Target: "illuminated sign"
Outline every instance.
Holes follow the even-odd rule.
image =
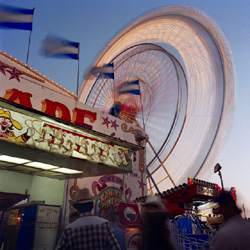
[[[210,196],[217,196],[217,189],[207,188],[209,187],[201,186],[197,185],[197,194],[200,194]]]
[[[11,210],[9,215],[8,224],[9,225],[16,225],[20,223],[20,220],[19,209],[13,209],[15,210]]]

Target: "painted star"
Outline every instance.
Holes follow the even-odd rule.
[[[5,72],[5,70],[4,69],[8,67],[6,66],[4,66],[0,60],[0,72],[1,72],[5,75],[6,75]]]
[[[116,122],[116,120],[114,121],[111,120],[112,125],[110,126],[113,127],[115,128],[116,131],[118,126],[119,128],[119,126]]]
[[[102,124],[107,125],[107,129],[108,128],[108,124],[109,126],[110,121],[108,121],[108,117],[105,118],[103,117],[102,116],[103,122]]]
[[[144,184],[143,181],[139,181],[138,179],[139,187],[140,189],[141,187],[144,191],[144,186],[146,186],[145,182]]]
[[[11,75],[9,79],[9,80],[14,79],[18,80],[20,82],[19,76],[23,74],[23,73],[18,72],[14,66],[13,71],[7,70]]]

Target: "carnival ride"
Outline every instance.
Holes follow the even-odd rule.
[[[114,68],[114,79],[104,77],[101,73],[97,77],[89,74],[83,83],[79,96],[79,100],[108,114],[112,108],[119,111],[119,115],[121,119],[143,127],[148,136],[146,149],[147,155],[147,168],[155,183],[148,177],[148,192],[152,194],[159,190],[164,190],[175,187],[184,182],[189,177],[207,179],[212,174],[216,159],[226,143],[231,127],[234,114],[235,98],[235,72],[232,54],[226,38],[214,20],[203,12],[194,8],[183,6],[169,6],[151,12],[139,18],[122,31],[110,42],[97,59],[93,66],[98,68],[113,62]],[[140,96],[129,93],[119,94],[118,89],[137,80],[139,84]]]

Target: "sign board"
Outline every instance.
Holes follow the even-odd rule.
[[[145,150],[134,152],[133,156],[133,160],[134,166],[133,172],[129,173],[112,175],[105,175],[97,177],[80,178],[76,179],[70,179],[66,181],[65,190],[63,209],[63,222],[65,226],[69,223],[69,217],[70,213],[74,212],[74,208],[69,204],[68,200],[74,200],[77,189],[88,188],[92,196],[98,196],[94,203],[94,214],[109,220],[112,213],[116,204],[123,203],[132,203],[138,197],[147,195],[147,190],[145,168]]]
[[[5,141],[28,147],[37,149],[74,159],[79,159],[95,164],[95,175],[102,172],[97,164],[101,164],[120,169],[116,173],[120,173],[122,169],[132,172],[133,166],[133,152],[145,146],[145,142],[140,142],[136,141],[137,132],[145,136],[143,129],[77,101],[75,96],[35,71],[20,62],[1,52],[0,53],[0,141]],[[68,174],[57,171],[38,172],[24,166],[20,166],[18,172],[36,174],[59,179]],[[10,169],[15,172],[17,167]],[[67,167],[71,168],[71,163]],[[84,171],[86,173],[87,164]],[[77,166],[82,164],[73,164]],[[114,170],[109,173],[115,173]],[[76,173],[82,176],[82,173]]]
[[[139,132],[144,135],[143,129],[103,112],[93,108],[83,103],[77,101],[76,97],[57,85],[52,81],[43,77],[35,71],[16,61],[0,52],[0,97],[13,102],[18,103],[26,107],[41,111],[48,115],[56,117],[86,129],[91,133],[91,131],[95,131],[111,137],[113,137],[125,142],[131,143],[137,145],[135,138],[136,133]]]
[[[16,143],[27,146],[66,156],[83,159],[97,163],[102,163],[111,166],[124,168],[132,170],[133,155],[133,151],[128,148],[122,147],[106,141],[102,138],[96,136],[94,137],[87,133],[73,127],[63,125],[57,122],[52,123],[45,121],[41,115],[40,119],[36,117],[32,117],[9,109],[4,108],[0,106],[0,124],[1,122],[0,140],[3,140]]]
[[[58,231],[59,222],[60,214],[60,210],[61,208],[57,206],[38,205],[37,210],[37,214],[36,218],[34,244],[33,249],[50,250],[54,249],[55,244],[56,242],[56,238]]]
[[[19,221],[20,224],[20,218],[18,217],[19,213],[19,209],[15,209],[10,211],[8,222],[8,225],[17,225]]]

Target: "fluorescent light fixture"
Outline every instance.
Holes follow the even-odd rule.
[[[10,169],[12,170],[21,171],[23,172],[34,173],[41,170],[37,169],[21,165],[17,165],[19,166],[15,166]]]
[[[49,170],[54,169],[59,167],[57,166],[52,165],[39,162],[31,162],[24,165],[32,167],[46,170]]]
[[[59,172],[67,174],[72,174],[83,173],[83,171],[81,171],[65,168],[57,168],[59,169],[55,169],[51,171]]]
[[[11,163],[22,164],[29,162],[31,161],[29,160],[20,158],[8,156],[6,155],[1,155],[0,157],[0,161],[11,162]]]

